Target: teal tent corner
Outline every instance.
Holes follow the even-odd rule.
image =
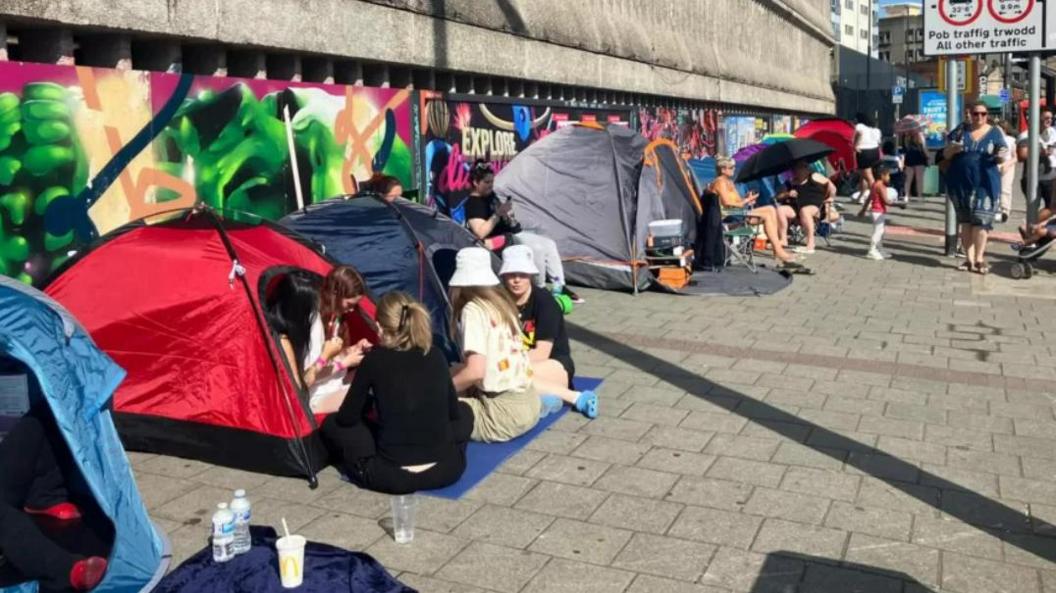
[[[107,574],[96,590],[114,593],[133,593],[151,590],[165,573],[172,557],[168,539],[150,520],[139,493],[126,455],[107,407],[110,398],[125,374],[107,355],[97,348],[89,335],[65,309],[44,294],[6,277],[0,276],[0,355],[19,361],[34,375],[42,396],[52,414],[90,496],[113,526],[114,540],[109,553]],[[0,593],[27,593],[38,590],[35,581],[0,589]]]

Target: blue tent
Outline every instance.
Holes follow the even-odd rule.
[[[87,333],[65,309],[45,295],[0,275],[0,356],[18,360],[35,375],[40,395],[46,402],[81,474],[84,486],[115,530],[107,574],[96,590],[112,593],[129,593],[151,590],[167,569],[170,555],[167,541],[150,521],[140,497],[124,451],[107,408],[109,400],[125,373],[97,348]],[[36,591],[36,582],[3,589],[3,593]]]
[[[459,358],[458,349],[450,333],[451,307],[447,294],[447,283],[454,271],[456,251],[464,247],[479,245],[473,235],[463,227],[428,207],[400,198],[390,204],[373,197],[363,196],[352,199],[339,198],[318,203],[284,217],[279,223],[319,244],[328,257],[340,263],[354,267],[363,275],[372,294],[380,297],[393,290],[406,292],[424,303],[432,317],[435,344],[453,361]]]

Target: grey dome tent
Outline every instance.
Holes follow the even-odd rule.
[[[655,282],[644,261],[648,224],[654,220],[681,219],[686,246],[694,243],[701,207],[695,184],[675,145],[667,140],[648,141],[625,126],[589,124],[567,126],[532,145],[512,160],[496,177],[495,191],[499,196],[513,198],[515,215],[524,228],[548,236],[556,242],[563,259],[567,283],[596,288],[638,291],[649,287]]]

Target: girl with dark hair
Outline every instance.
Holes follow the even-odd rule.
[[[856,114],[856,123],[853,143],[857,157],[857,165],[860,176],[858,203],[864,203],[869,191],[875,182],[872,171],[873,167],[880,162],[880,150],[882,138],[882,132],[873,126],[872,121],[863,113]]]
[[[443,353],[433,347],[430,315],[423,305],[405,293],[391,291],[379,300],[377,315],[381,343],[365,355],[346,396],[338,411],[323,422],[323,435],[340,468],[352,482],[363,488],[391,494],[403,494],[446,486],[458,480],[465,468],[465,445],[473,424],[469,407],[459,403]],[[364,423],[365,411],[371,407],[377,410],[377,422],[370,426]]]
[[[265,305],[265,314],[271,328],[280,337],[280,345],[288,366],[294,373],[293,379],[297,386],[307,390],[311,409],[315,413],[330,413],[339,407],[349,387],[348,370],[359,365],[370,344],[364,340],[350,347],[345,347],[343,339],[338,335],[335,311],[339,310],[330,305],[333,317],[328,338],[320,311],[320,292],[319,281],[307,272],[296,270],[284,275],[268,296]],[[338,306],[344,305],[344,299],[336,301]]]
[[[565,277],[562,261],[556,244],[552,239],[536,233],[523,230],[513,216],[513,205],[511,201],[501,202],[493,191],[495,173],[489,163],[483,160],[476,160],[470,172],[471,190],[465,204],[466,222],[469,229],[489,250],[500,251],[510,243],[526,245],[532,249],[537,267],[543,272],[536,277],[536,287],[545,288],[547,277],[551,280],[554,294],[567,294],[575,303],[584,303],[583,299],[565,287]]]

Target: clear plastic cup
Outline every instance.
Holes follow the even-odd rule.
[[[393,522],[394,539],[396,543],[403,544],[411,542],[414,537],[414,527],[416,511],[418,500],[416,494],[410,494],[406,495],[399,495],[391,497],[391,503]]]
[[[276,542],[281,583],[284,588],[293,588],[298,587],[303,583],[304,563],[304,554],[306,539],[299,535],[293,535],[286,537],[281,537]]]

